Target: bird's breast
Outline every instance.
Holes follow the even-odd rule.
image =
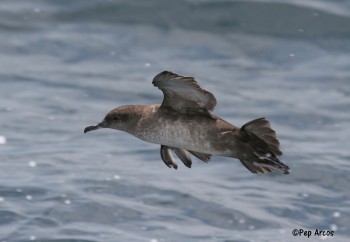
[[[225,139],[224,139],[218,126],[215,120],[205,117],[195,117],[160,115],[140,119],[137,132],[133,134],[142,140],[153,143],[165,145],[172,147],[181,148],[198,152],[204,153],[217,154],[222,153],[221,144],[229,142]]]

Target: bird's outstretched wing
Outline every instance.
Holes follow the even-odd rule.
[[[161,157],[165,164],[170,168],[178,169],[178,166],[174,159],[172,155],[172,149],[175,153],[180,159],[184,164],[186,166],[191,169],[192,163],[191,154],[195,156],[199,159],[207,163],[208,163],[212,155],[208,154],[200,153],[184,149],[182,149],[171,147],[165,145],[161,145],[161,147],[160,151]]]
[[[200,87],[193,77],[186,77],[180,76],[172,72],[164,71],[155,76],[152,83],[162,91],[164,95],[164,99],[161,105],[161,108],[169,108],[177,112],[186,114],[191,113],[201,113],[206,114],[213,110],[217,103],[216,99],[213,94]]]

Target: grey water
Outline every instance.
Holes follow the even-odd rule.
[[[149,1],[105,0],[46,1],[42,0],[23,1],[1,0],[0,8],[0,241],[101,242],[128,241],[147,242],[195,241],[349,241],[350,227],[350,2],[341,0],[317,0],[313,1],[287,0],[256,1],[210,0]],[[143,142],[127,134],[113,130],[101,130],[85,134],[82,129],[101,120],[108,111],[119,105],[160,103],[164,95],[151,84],[153,77],[164,69],[186,76],[195,76],[202,87],[212,92],[218,100],[215,114],[238,126],[258,117],[267,117],[276,131],[284,154],[280,159],[291,167],[291,175],[277,174],[254,175],[244,168],[238,160],[214,156],[208,165],[196,159],[191,169],[179,164],[178,170],[166,168],[160,157],[158,145]],[[293,235],[293,228],[313,231],[311,236]],[[315,230],[334,231],[333,235],[314,235]]]

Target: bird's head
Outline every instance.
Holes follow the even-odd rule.
[[[133,125],[137,118],[137,115],[135,114],[134,107],[130,105],[126,105],[128,106],[121,106],[114,109],[109,112],[105,117],[102,122],[99,123],[95,125],[89,126],[84,129],[84,133],[102,128],[109,128],[124,131],[128,131],[129,125]]]

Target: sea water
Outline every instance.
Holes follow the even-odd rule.
[[[2,0],[0,7],[0,241],[56,241],[112,242],[121,241],[169,242],[174,241],[347,241],[350,235],[350,141],[350,4],[346,1],[301,1],[297,0],[247,1],[184,0],[174,1],[151,0],[147,1],[106,0],[46,1],[42,0],[24,1]],[[160,157],[158,145],[143,142],[127,134],[113,130],[101,130],[84,134],[83,129],[102,120],[107,112],[119,105],[161,103],[163,94],[151,84],[153,77],[164,69],[186,76],[195,76],[202,87],[212,92],[219,101],[214,113],[239,127],[252,119],[266,117],[277,132],[284,154],[280,159],[292,168],[290,176],[278,173],[254,175],[242,166],[238,160],[214,156],[208,165],[194,158],[191,170],[179,163],[178,170],[166,168]],[[317,235],[316,231],[327,231]]]

